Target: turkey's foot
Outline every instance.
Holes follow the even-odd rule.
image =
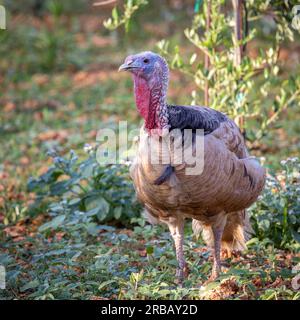
[[[220,258],[221,246],[221,241],[224,228],[224,227],[226,223],[226,216],[221,216],[221,218],[223,218],[219,223],[219,224],[212,226],[212,229],[214,238],[213,257],[213,261],[212,272],[210,278],[206,281],[204,285],[205,285],[216,280],[219,276],[221,269],[221,262]]]
[[[187,266],[182,267],[184,268],[179,268],[179,266],[176,270],[176,280],[177,284],[178,284],[182,286],[183,281],[188,275],[189,274],[189,270],[188,270]]]
[[[212,273],[208,280],[205,281],[203,285],[205,286],[212,282],[216,281],[219,276],[219,273]]]
[[[212,269],[212,272],[208,280],[204,282],[204,286],[212,282],[216,281],[219,276],[221,271],[221,267],[220,263],[216,263],[216,261]]]

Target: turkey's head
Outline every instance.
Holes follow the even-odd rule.
[[[120,65],[119,71],[127,71],[131,72],[134,76],[140,77],[146,80],[149,84],[151,83],[154,85],[167,79],[164,78],[168,78],[168,73],[169,73],[167,64],[164,58],[152,52],[148,51],[146,52],[142,52],[135,55],[131,55],[126,58],[124,64]]]
[[[148,130],[159,128],[163,128],[167,127],[166,110],[165,112],[166,100],[166,94],[168,85],[169,71],[167,63],[164,58],[152,52],[148,51],[128,56],[125,60],[124,64],[120,65],[119,71],[128,71],[133,74],[136,104],[140,114],[145,120],[145,126]]]

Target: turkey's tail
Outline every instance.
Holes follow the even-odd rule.
[[[228,214],[226,223],[223,234],[222,239],[221,245],[223,249],[227,251],[229,256],[233,250],[241,251],[246,249],[246,243],[250,238],[253,231],[246,210],[239,211]],[[210,226],[203,225],[200,221],[193,219],[192,224],[193,231],[195,235],[199,235],[201,232],[203,240],[207,243],[208,246],[213,247],[214,245],[214,241],[212,229]]]
[[[246,210],[241,210],[228,215],[222,238],[222,248],[227,250],[229,253],[235,250],[241,251],[246,249],[246,243],[250,238],[253,232],[248,215]]]

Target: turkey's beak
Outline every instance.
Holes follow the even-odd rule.
[[[130,60],[126,62],[120,66],[118,70],[119,72],[122,71],[129,71],[135,69],[137,69],[141,66],[139,66],[132,60]]]
[[[127,64],[125,63],[123,64],[119,67],[118,72],[122,71],[126,71],[128,68]]]

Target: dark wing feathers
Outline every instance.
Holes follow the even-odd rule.
[[[210,108],[205,107],[189,106],[183,106],[169,105],[168,108],[169,118],[170,130],[177,129],[183,130],[186,129],[190,129],[194,130],[199,129],[204,129],[204,135],[209,134],[215,130],[219,127],[221,122],[228,120],[228,118],[222,113]],[[155,180],[154,183],[155,185],[159,185],[163,183],[169,179],[174,170],[174,169],[171,165],[167,165],[160,177]],[[193,134],[193,138],[195,137]]]
[[[205,107],[189,106],[184,106],[168,105],[169,118],[170,130],[177,128],[182,130],[185,129],[204,129],[204,135],[208,134],[212,132],[219,127],[221,122],[226,121],[228,118],[222,113],[213,109]]]

